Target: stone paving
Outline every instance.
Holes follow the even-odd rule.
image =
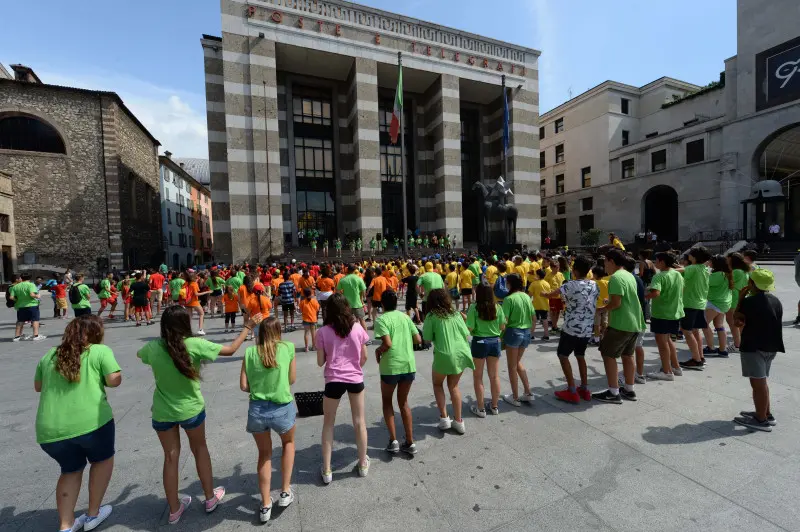
[[[772,433],[755,433],[730,422],[739,410],[752,408],[748,381],[740,376],[738,354],[727,360],[710,359],[705,372],[687,372],[673,383],[653,382],[637,386],[638,402],[617,406],[593,402],[575,406],[555,401],[552,391],[564,385],[552,341],[529,348],[524,357],[536,396],[535,404],[517,409],[500,402],[501,415],[478,420],[466,412],[466,435],[439,432],[430,379],[431,351],[417,353],[418,374],[410,397],[419,452],[414,458],[386,455],[387,434],[382,421],[377,367],[371,354],[366,370],[366,408],[372,469],[367,479],[355,473],[356,453],[346,400],[342,402],[337,420],[333,459],[334,483],[324,487],[319,479],[321,416],[298,420],[296,461],[293,481],[297,502],[281,512],[276,508],[267,527],[272,530],[482,530],[619,530],[623,531],[688,530],[800,530],[800,413],[800,361],[794,357],[800,331],[791,326],[800,293],[790,266],[773,266],[785,312],[785,342],[790,352],[775,359],[770,385],[778,425]],[[0,469],[4,483],[0,504],[0,532],[56,530],[55,489],[58,467],[35,443],[34,426],[38,398],[31,385],[36,364],[47,348],[56,345],[65,323],[47,319],[43,331],[51,337],[40,344],[3,342],[0,351]],[[100,531],[148,531],[166,528],[167,509],[161,485],[162,452],[149,423],[153,376],[134,354],[144,342],[157,336],[159,329],[115,323],[107,326],[107,340],[123,369],[123,384],[108,393],[117,424],[116,468],[106,498],[115,511]],[[252,530],[259,528],[255,445],[244,429],[248,397],[238,387],[240,356],[210,364],[202,373],[208,416],[207,431],[216,482],[227,487],[228,497],[216,512],[206,516],[195,503],[175,530],[196,531]],[[323,378],[313,353],[299,353],[295,392],[322,390]],[[180,492],[203,497],[184,435]],[[606,386],[598,350],[592,349],[588,358],[592,390]],[[10,309],[0,311],[0,335],[12,337],[14,315]],[[220,319],[206,325],[210,341],[229,341]],[[648,370],[658,368],[656,345],[649,334],[646,344]],[[473,397],[471,374],[466,373],[461,384],[465,407]],[[86,487],[77,503],[79,513],[87,507]],[[301,331],[287,336],[302,347]],[[510,390],[503,370],[503,392]],[[279,443],[272,464],[279,465]],[[689,357],[681,344],[679,357]]]

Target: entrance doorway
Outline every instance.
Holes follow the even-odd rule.
[[[762,204],[750,219],[750,223],[755,222],[755,227],[747,227],[748,236],[754,237],[758,240],[775,240],[783,238],[794,240],[800,239],[800,124],[792,124],[773,133],[756,150],[753,162],[756,166],[757,178],[760,184],[765,181],[778,182],[786,201],[778,202],[772,201]],[[770,233],[769,228],[777,224],[778,231]]]
[[[678,194],[672,187],[665,185],[661,185],[651,188],[646,194],[644,200],[644,233],[653,232],[659,240],[665,240],[669,242],[675,242],[679,240],[678,216]]]

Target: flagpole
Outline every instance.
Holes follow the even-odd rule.
[[[507,147],[503,141],[502,145],[503,157],[503,164],[504,162],[503,171],[503,176],[504,180],[508,183],[508,160]],[[505,75],[502,75],[502,92],[504,99],[504,108],[506,105],[506,100],[507,96],[506,91],[506,80]],[[505,115],[505,108],[504,110],[504,117]]]
[[[408,241],[407,209],[406,188],[406,181],[405,166],[406,160],[404,128],[404,101],[400,111],[400,127],[401,149],[401,163],[402,203],[403,238],[403,251],[404,257],[408,258]],[[398,74],[402,77],[402,52],[398,52]]]

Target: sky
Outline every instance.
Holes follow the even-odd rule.
[[[5,66],[18,62],[31,67],[45,83],[117,92],[145,126],[175,157],[207,157],[203,56],[200,44],[201,34],[221,35],[219,0],[79,0],[37,0],[35,10],[25,1],[3,1],[0,61]],[[499,3],[473,0],[361,0],[362,4],[540,50],[540,109],[543,113],[607,79],[640,86],[665,75],[700,85],[717,80],[726,59],[736,54],[736,0],[505,0]]]

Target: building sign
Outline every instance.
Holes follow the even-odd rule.
[[[530,52],[501,43],[488,41],[456,31],[447,30],[437,26],[399,17],[395,17],[350,3],[340,4],[330,0],[260,0],[248,6],[248,17],[255,16],[255,7],[275,6],[268,16],[272,17],[273,12],[285,11],[305,17],[326,19],[331,26],[347,26],[373,33],[380,32],[388,37],[393,34],[424,45],[430,44],[445,49],[458,49],[465,56],[473,55],[481,59],[485,58],[491,63],[500,60],[509,63],[525,64],[526,54]]]
[[[765,109],[800,99],[800,37],[799,37],[760,53],[756,55],[757,110]]]

